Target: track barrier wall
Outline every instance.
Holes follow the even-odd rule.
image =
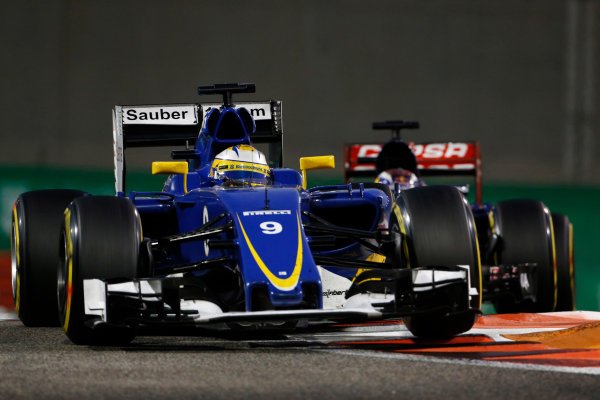
[[[600,268],[596,253],[600,232],[600,187],[543,185],[539,184],[533,185],[495,182],[483,185],[483,196],[484,202],[494,203],[501,200],[515,198],[533,198],[543,201],[551,211],[568,215],[574,226],[575,258],[577,294],[577,310],[600,311]],[[0,306],[12,307],[12,297],[10,281],[10,241],[11,215],[13,204],[20,193],[31,190],[58,188],[80,189],[93,194],[114,194],[114,178],[112,170],[87,170],[57,169],[37,167],[0,167]],[[129,190],[144,191],[161,191],[165,176],[152,176],[149,171],[137,171],[128,172],[127,186]],[[318,178],[309,176],[309,187],[341,182],[341,177],[320,174]]]

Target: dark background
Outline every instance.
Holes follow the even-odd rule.
[[[337,167],[332,171],[314,171],[309,176],[309,185],[342,181],[342,142],[383,142],[389,135],[371,130],[372,121],[395,119],[419,120],[422,128],[405,134],[405,139],[417,141],[479,140],[483,152],[484,201],[493,203],[506,198],[526,197],[540,199],[554,212],[568,214],[574,226],[578,309],[600,310],[600,272],[597,255],[600,220],[600,116],[600,0],[292,0],[213,1],[197,0],[28,0],[0,2],[0,41],[2,52],[0,67],[0,250],[8,250],[12,206],[20,192],[46,188],[78,188],[94,194],[114,194],[111,108],[117,104],[153,104],[213,101],[219,97],[198,97],[197,85],[232,82],[255,82],[257,94],[237,96],[237,100],[283,100],[284,154],[286,167],[298,168],[299,156],[335,154]],[[150,160],[168,159],[169,149],[153,150],[149,158],[128,153],[129,188],[137,190],[160,190],[163,177],[149,180]],[[0,294],[10,299],[10,274],[8,266],[1,271]]]
[[[382,141],[388,135],[371,131],[371,121],[393,119],[420,120],[422,129],[405,137],[412,140],[480,140],[483,153],[484,179],[527,182],[600,183],[598,127],[600,19],[600,2],[584,0],[461,0],[227,1],[145,0],[93,1],[55,0],[1,2],[0,23],[3,53],[0,94],[1,137],[0,164],[112,168],[111,109],[113,105],[209,101],[196,95],[196,85],[229,82],[255,82],[258,93],[238,98],[283,100],[286,165],[297,168],[298,156],[336,154],[339,176],[343,141]]]

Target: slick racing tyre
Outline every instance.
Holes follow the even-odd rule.
[[[59,322],[56,300],[56,267],[59,256],[59,244],[60,228],[65,208],[75,198],[84,195],[84,192],[73,190],[40,190],[23,193],[19,196],[12,211],[11,237],[11,265],[13,298],[16,312],[20,320],[27,326],[58,326]]]
[[[389,229],[401,231],[403,239],[399,245],[402,247],[393,258],[395,263],[399,258],[405,259],[406,267],[412,268],[432,266],[444,266],[469,265],[470,291],[469,310],[459,313],[449,314],[444,312],[420,314],[404,318],[405,325],[417,337],[450,337],[471,329],[480,313],[481,305],[481,269],[475,224],[471,210],[463,195],[456,188],[449,186],[427,186],[401,191],[396,202],[397,207],[392,214]]]
[[[556,266],[554,248],[554,241],[551,216],[548,210],[541,201],[530,199],[515,199],[498,202],[492,211],[493,229],[499,240],[495,253],[495,262],[499,265],[515,265],[527,263],[535,264],[534,279],[529,284],[535,297],[535,301],[527,300],[518,304],[514,295],[509,294],[492,301],[497,313],[528,312],[549,312],[554,311],[556,305],[557,291]]]
[[[135,328],[124,325],[115,326],[103,324],[94,328],[94,323],[102,318],[97,315],[86,314],[84,300],[84,279],[122,280],[130,280],[137,277],[140,248],[142,237],[139,214],[131,201],[125,198],[106,196],[91,196],[77,199],[69,205],[65,212],[61,235],[60,260],[57,273],[58,298],[60,322],[68,337],[76,344],[104,345],[127,344],[135,337]]]
[[[576,307],[576,295],[575,274],[574,253],[573,226],[570,222],[569,218],[565,215],[552,213],[552,218],[555,242],[557,273],[557,300],[556,311],[573,311]]]

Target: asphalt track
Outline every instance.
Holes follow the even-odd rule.
[[[483,398],[488,399],[592,399],[600,397],[600,356],[595,346],[599,334],[594,323],[590,324],[593,344],[575,350],[547,346],[530,340],[523,342],[501,338],[507,333],[494,326],[499,321],[505,326],[507,321],[491,318],[466,335],[446,342],[418,342],[398,323],[323,326],[292,332],[268,332],[222,333],[200,330],[173,333],[149,332],[158,336],[138,336],[129,347],[92,347],[72,345],[60,328],[29,328],[14,320],[0,321],[0,399],[260,399],[374,399],[378,398],[433,399]],[[582,326],[567,318],[554,319],[535,331],[537,335],[557,337],[556,332],[573,332],[568,326]],[[541,326],[538,316],[534,315],[527,323],[519,322],[513,334],[523,334],[527,326]],[[514,345],[529,346],[515,350]],[[496,348],[507,345],[504,351]]]

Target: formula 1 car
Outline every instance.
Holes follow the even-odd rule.
[[[494,205],[482,202],[482,177],[481,154],[478,142],[417,143],[402,141],[400,134],[402,129],[419,129],[419,123],[406,121],[387,121],[373,123],[374,130],[392,130],[391,140],[385,143],[353,143],[344,145],[344,173],[346,182],[368,179],[387,184],[396,196],[413,187],[424,187],[424,177],[472,176],[475,182],[475,196],[471,207],[476,225],[482,265],[483,300],[491,302],[498,313],[567,311],[575,309],[575,272],[574,263],[573,228],[568,216],[550,212],[542,202],[534,199],[515,199],[501,201]],[[466,195],[469,191],[469,185],[459,184],[458,188]]]
[[[20,320],[27,326],[60,324],[74,344],[123,344],[133,340],[139,328],[161,326],[196,326],[219,329],[298,327],[307,322],[403,318],[413,335],[448,337],[471,329],[481,309],[481,273],[474,219],[465,197],[454,187],[422,187],[393,196],[387,185],[375,183],[343,184],[306,189],[307,170],[334,167],[333,156],[300,158],[300,172],[283,167],[282,103],[278,101],[232,103],[233,94],[255,92],[254,84],[227,84],[198,87],[199,95],[221,95],[224,103],[172,104],[115,107],[113,113],[116,196],[97,196],[74,190],[46,190],[23,193],[15,203],[12,219],[12,270],[15,307]],[[152,163],[153,174],[168,174],[162,192],[126,192],[126,150],[133,147],[176,146],[169,161]],[[263,146],[269,155],[269,162],[254,146]]]

